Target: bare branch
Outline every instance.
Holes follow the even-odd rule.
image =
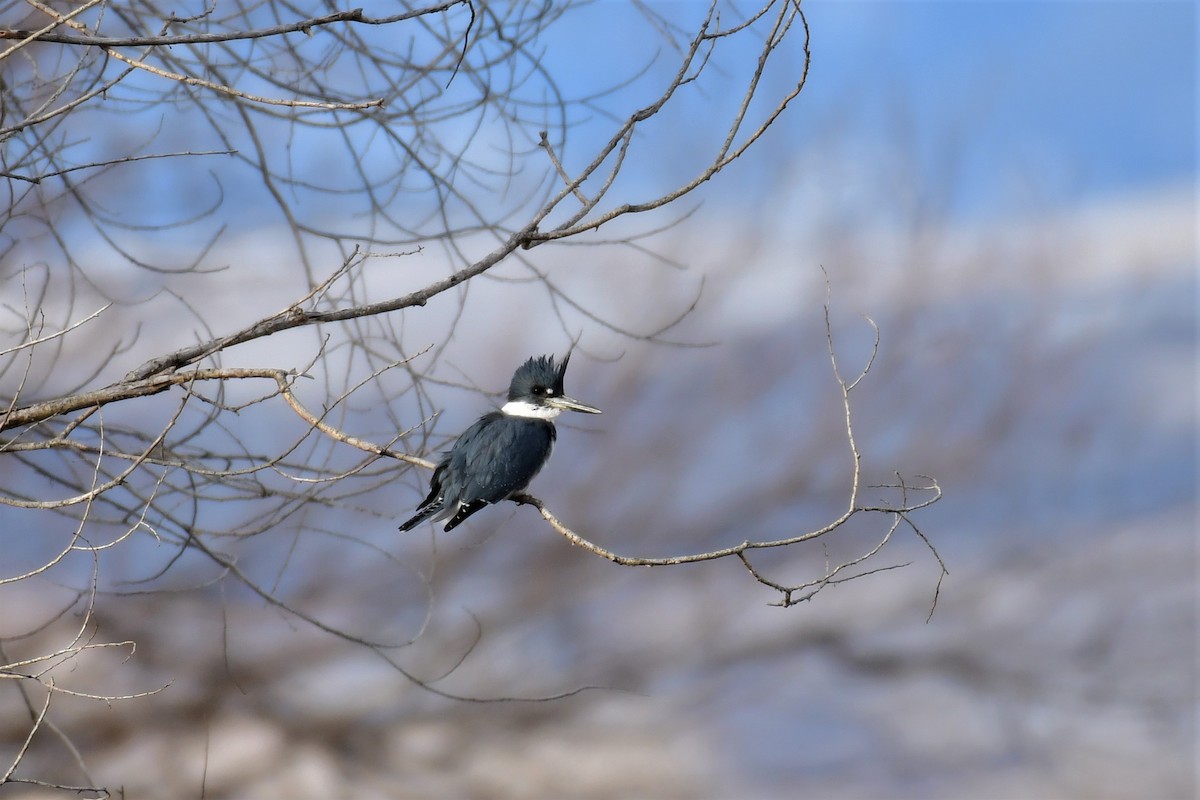
[[[35,735],[41,727],[50,706],[53,691],[47,691],[43,705],[37,714],[23,742],[8,769],[0,778],[0,786],[10,781],[13,774],[24,758]],[[7,671],[0,671],[0,678],[7,677]],[[53,687],[52,680],[49,686]]]
[[[666,264],[672,281],[688,264],[662,244],[662,231],[695,223],[692,207],[640,219],[637,231],[584,236],[615,220],[672,206],[748,152],[806,85],[809,57],[808,24],[797,0],[763,0],[753,9],[680,6],[679,23],[652,14],[651,27],[667,47],[633,55],[631,72],[578,97],[571,73],[556,74],[546,51],[571,3],[493,4],[448,0],[383,16],[278,1],[201,4],[182,19],[160,3],[90,0],[78,5],[25,0],[37,21],[1,29],[4,103],[0,107],[0,271],[22,281],[25,301],[0,305],[0,456],[5,473],[0,528],[27,537],[0,579],[6,593],[44,584],[71,587],[76,597],[10,658],[1,650],[0,683],[18,692],[31,721],[1,780],[64,788],[77,781],[16,779],[31,767],[47,733],[57,737],[90,783],[81,755],[57,724],[72,705],[51,695],[110,703],[159,691],[105,694],[62,674],[88,664],[88,654],[128,657],[151,631],[113,607],[129,598],[173,592],[223,607],[212,665],[231,671],[240,645],[223,608],[250,600],[297,631],[377,656],[402,679],[443,698],[476,699],[444,687],[486,646],[486,617],[472,618],[458,639],[443,628],[445,576],[469,557],[432,541],[428,559],[408,564],[391,551],[397,484],[436,464],[442,390],[491,397],[453,348],[472,331],[480,277],[511,284],[521,316],[537,301],[573,341],[588,326],[621,341],[659,343],[697,308],[706,280],[691,281],[651,315],[607,312],[540,244],[617,245],[630,263]],[[624,566],[673,566],[733,558],[787,607],[832,586],[897,567],[875,565],[903,525],[941,559],[912,517],[942,496],[937,481],[897,479],[868,506],[860,495],[862,463],[849,402],[879,354],[879,327],[868,363],[851,379],[839,371],[826,294],[826,339],[842,401],[851,468],[848,504],[817,529],[758,533],[714,549],[665,557],[621,554],[574,531],[535,496],[510,498],[534,506],[551,529],[584,551]],[[670,109],[728,77],[683,172],[668,180],[630,172],[654,156]],[[853,519],[880,525],[861,553],[783,581],[767,556],[831,537]],[[387,567],[388,587],[377,603],[330,603],[359,590],[356,557]],[[658,290],[631,278],[630,295]],[[778,57],[790,42],[800,65]]]
[[[54,333],[26,341],[20,344],[0,351],[0,357],[23,349],[30,348],[63,336],[95,318],[113,306],[111,302],[80,320]]]
[[[852,414],[851,393],[869,372],[877,357],[880,341],[880,329],[869,317],[865,317],[875,336],[868,361],[853,380],[848,381],[843,377],[838,362],[830,317],[829,285],[826,273],[827,296],[824,305],[825,332],[831,368],[841,392],[846,440],[852,461],[849,500],[846,511],[823,527],[783,538],[763,540],[746,540],[731,546],[699,553],[653,558],[621,555],[594,543],[563,524],[540,499],[524,493],[512,498],[515,502],[534,506],[553,529],[574,545],[621,566],[667,567],[737,557],[755,580],[779,592],[781,596],[780,605],[788,607],[809,599],[826,586],[873,574],[880,570],[873,570],[845,578],[838,577],[843,571],[856,566],[877,555],[891,539],[896,529],[904,522],[920,539],[932,553],[941,569],[929,615],[935,609],[942,579],[948,570],[930,541],[909,518],[912,513],[930,506],[941,498],[942,490],[936,481],[927,478],[924,484],[913,486],[908,484],[897,474],[900,503],[894,506],[867,506],[859,503],[862,457],[855,439]],[[751,551],[792,547],[827,535],[843,527],[854,517],[863,514],[883,514],[891,517],[891,522],[879,542],[861,555],[829,569],[819,578],[789,586],[766,579],[754,567],[746,555]],[[910,492],[918,493],[920,497],[910,500]],[[810,590],[800,597],[795,595]]]
[[[0,431],[31,424],[85,409],[98,408],[110,403],[158,394],[174,386],[187,385],[199,381],[217,381],[262,378],[275,379],[290,376],[288,372],[276,369],[231,368],[227,369],[202,369],[166,374],[156,374],[143,379],[125,380],[97,390],[34,404],[9,411],[0,422]]]
[[[16,38],[21,40],[16,44],[0,53],[0,61],[14,54],[23,48],[47,35],[61,24],[68,22],[106,1],[107,0],[88,0],[63,16],[56,13],[49,14],[55,21],[38,30],[29,32],[19,31],[21,35],[11,36],[0,35],[0,38]]]

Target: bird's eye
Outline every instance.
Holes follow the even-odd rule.
[[[541,386],[534,386],[532,389],[532,393],[536,396],[542,396],[546,394],[546,389]]]

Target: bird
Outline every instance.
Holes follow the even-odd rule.
[[[509,387],[506,403],[497,410],[486,413],[460,435],[449,450],[444,452],[432,476],[428,494],[416,509],[415,515],[399,526],[400,531],[408,531],[425,521],[446,522],[443,530],[448,532],[488,505],[500,502],[525,489],[549,459],[556,439],[554,420],[565,410],[598,415],[601,410],[567,396],[564,391],[564,378],[571,354],[570,349],[559,364],[553,355],[531,357],[515,370]]]

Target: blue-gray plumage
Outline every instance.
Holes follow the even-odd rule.
[[[600,410],[566,396],[563,388],[565,372],[571,355],[569,351],[560,364],[556,364],[553,356],[532,357],[516,370],[509,387],[508,401],[501,409],[487,413],[460,435],[450,450],[445,452],[432,477],[429,494],[418,507],[415,515],[400,526],[400,531],[407,531],[426,520],[437,522],[448,520],[443,530],[448,531],[485,506],[502,501],[525,489],[548,460],[557,436],[552,420],[565,410],[599,414]]]

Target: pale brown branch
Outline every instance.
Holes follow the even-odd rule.
[[[61,24],[71,21],[77,16],[106,1],[104,0],[86,0],[88,1],[64,15],[53,13],[49,15],[56,20],[35,31],[20,32],[27,35],[14,37],[6,36],[0,36],[0,38],[20,38],[20,41],[0,53],[0,61],[12,55],[18,51],[48,34]]]
[[[13,774],[24,758],[34,737],[44,721],[50,705],[53,692],[47,691],[45,699],[15,757],[8,769],[0,778],[0,785],[9,782]],[[4,673],[0,673],[1,678]]]
[[[589,207],[591,203],[581,190],[579,186],[574,184],[567,173],[549,141],[547,131],[542,130],[539,134],[539,146],[545,150],[549,158],[557,173],[568,187],[572,187],[572,193],[581,204],[585,207]]]
[[[573,237],[585,232],[593,231],[622,216],[645,213],[668,205],[693,192],[746,152],[767,130],[801,92],[806,84],[811,57],[809,46],[809,29],[805,14],[796,0],[784,0],[772,31],[765,42],[739,108],[734,114],[725,139],[710,162],[691,180],[651,200],[639,203],[625,203],[588,219],[604,192],[597,192],[591,201],[569,219],[552,230],[535,233],[530,244]],[[615,177],[635,126],[659,113],[679,88],[692,80],[689,71],[703,44],[741,31],[744,26],[717,32],[709,31],[716,2],[709,6],[708,14],[683,56],[679,70],[663,94],[651,104],[631,114],[593,160],[549,202],[536,219],[538,223],[566,196],[575,194],[615,151],[619,162],[610,173],[607,186]],[[805,59],[801,74],[796,83],[776,104],[759,125],[733,152],[728,152],[741,128],[757,90],[768,60],[790,26],[793,18],[800,18],[804,33],[803,44]],[[773,3],[768,3],[754,18],[762,16]]]
[[[869,317],[863,317],[874,331],[874,342],[867,362],[854,379],[849,382],[844,378],[838,363],[830,314],[830,287],[826,273],[827,294],[824,305],[825,334],[830,365],[841,393],[846,441],[852,463],[847,511],[822,527],[788,537],[765,540],[746,540],[734,545],[704,552],[656,558],[622,555],[594,543],[562,523],[539,498],[526,494],[515,495],[511,498],[515,503],[533,505],[550,526],[573,545],[621,566],[666,567],[737,557],[754,579],[782,594],[778,605],[788,607],[809,599],[826,586],[844,582],[903,565],[873,569],[847,577],[839,577],[841,573],[874,557],[887,545],[902,522],[908,525],[933,553],[942,570],[934,596],[935,607],[942,578],[947,572],[943,561],[929,540],[910,519],[910,513],[927,507],[941,498],[942,490],[936,481],[930,480],[919,486],[909,486],[897,473],[897,483],[892,487],[901,490],[900,503],[895,506],[864,506],[859,503],[862,459],[854,434],[851,393],[867,375],[876,359],[880,343],[880,329]],[[858,556],[826,570],[821,577],[790,587],[768,579],[752,565],[747,556],[750,551],[790,547],[825,536],[840,528],[858,514],[887,514],[892,519],[881,539],[870,549]],[[927,495],[910,502],[909,491],[917,491]],[[797,598],[797,593],[812,590]]]
[[[327,110],[362,110],[382,106],[385,98],[378,98],[357,102],[338,102],[299,100],[283,98],[275,98],[252,94],[227,85],[221,84],[196,77],[173,72],[151,65],[141,60],[128,57],[113,48],[104,48],[109,55],[131,66],[163,78],[191,86],[196,86],[255,104],[293,108],[307,108]]]
[[[407,308],[423,306],[432,298],[463,283],[493,267],[510,254],[532,239],[534,227],[530,225],[509,235],[500,246],[482,258],[462,269],[421,289],[399,297],[383,301],[327,311],[306,311],[295,305],[232,334],[182,348],[172,353],[152,359],[131,371],[126,377],[125,381],[137,381],[159,373],[188,365],[230,347],[294,328],[322,323],[338,322],[384,314]]]
[[[127,379],[100,389],[45,401],[10,410],[0,420],[0,431],[44,421],[65,414],[86,409],[98,408],[110,403],[158,394],[174,386],[187,384],[198,381],[264,378],[273,379],[291,374],[284,369],[226,368],[222,369],[203,369],[154,375],[141,379],[131,380]]]
[[[195,45],[279,36],[295,32],[307,33],[312,29],[340,22],[356,22],[364,20],[363,9],[357,8],[270,27],[248,31],[228,31],[216,33],[134,36],[73,35],[51,32],[60,22],[54,23],[38,31],[18,29],[0,29],[0,39],[31,39],[48,43],[87,47],[160,47],[180,45]],[[71,16],[80,13],[76,10]]]
[[[395,451],[386,446],[377,445],[341,431],[324,421],[325,413],[318,417],[302,405],[286,383],[280,381],[280,392],[295,412],[315,429],[338,441],[373,455],[390,457],[403,462],[430,469],[434,468],[434,462],[405,453]],[[408,432],[403,432],[396,435],[392,441],[397,441]],[[424,425],[427,420],[417,425]]]
[[[94,319],[111,307],[114,303],[110,302],[83,318],[54,333],[28,340],[12,347],[0,351],[0,357],[56,339],[63,336]]]
[[[153,47],[206,44],[273,37],[296,32],[309,34],[313,28],[323,27],[339,22],[361,23],[371,25],[387,25],[445,11],[457,5],[469,4],[469,0],[452,0],[443,3],[383,18],[365,17],[362,7],[249,31],[231,31],[211,33],[146,36],[103,36],[97,35],[75,36],[50,32],[58,26],[57,22],[37,31],[18,29],[0,29],[0,39],[33,39],[41,42],[89,47]],[[104,0],[94,0],[67,16],[73,17]]]
[[[61,169],[41,175],[31,177],[10,172],[0,172],[0,178],[7,178],[34,184],[39,184],[48,179],[70,174],[79,171],[104,168],[124,164],[150,160],[169,158],[180,158],[217,155],[233,155],[237,151],[231,150],[185,151],[169,153],[161,153],[129,156],[101,161],[91,162]]]
[[[383,98],[353,103],[339,103],[323,101],[309,101],[267,97],[248,93],[229,86],[196,77],[173,72],[151,65],[140,59],[129,57],[110,46],[100,46],[108,55],[131,66],[157,76],[188,85],[202,87],[221,94],[258,104],[296,108],[314,108],[328,110],[359,110],[380,106],[384,103]],[[56,20],[60,24],[65,24],[79,31],[86,31],[85,27],[71,19],[71,16],[63,15],[38,0],[25,0],[31,5]],[[9,50],[17,49],[22,43]],[[0,54],[0,58],[7,54]]]
[[[653,558],[621,555],[595,544],[564,525],[546,506],[542,500],[527,494],[518,494],[510,498],[515,502],[534,506],[548,523],[561,535],[574,545],[621,566],[644,566],[648,567],[673,566],[716,560],[740,555],[748,550],[786,547],[814,539],[827,534],[845,524],[856,512],[847,512],[831,523],[818,529],[782,539],[759,541],[746,540],[738,544],[710,551],[677,556]]]

